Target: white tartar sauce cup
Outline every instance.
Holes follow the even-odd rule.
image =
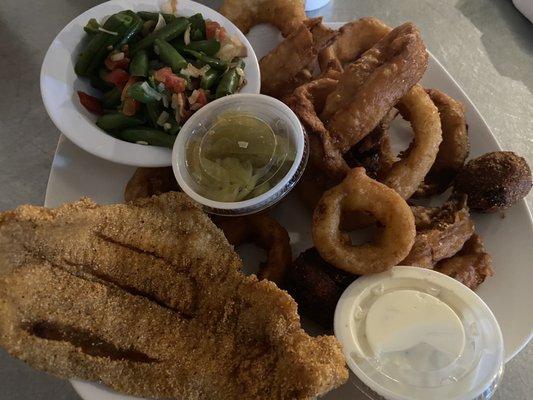
[[[337,305],[334,318],[335,335],[341,343],[348,364],[356,377],[356,385],[372,399],[401,400],[472,400],[490,399],[503,375],[504,359],[503,337],[500,328],[491,310],[472,290],[450,277],[432,270],[414,267],[398,266],[388,271],[359,278],[346,289]]]

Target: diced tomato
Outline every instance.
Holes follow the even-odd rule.
[[[202,89],[198,89],[198,95],[195,103],[202,107],[207,104],[207,97],[205,91]]]
[[[129,58],[125,57],[120,60],[116,61],[111,60],[110,56],[109,56],[105,59],[104,63],[107,69],[111,70],[112,71],[116,69],[125,69],[129,66],[130,60]]]
[[[120,89],[122,89],[124,86],[128,81],[130,77],[128,73],[125,70],[121,69],[117,69],[110,71],[105,77],[105,81],[114,85]]]
[[[134,76],[130,77],[124,86],[121,93],[121,100],[124,101],[128,96],[127,97],[127,92],[130,86],[137,82],[140,79],[137,77],[132,77]]]
[[[127,97],[123,102],[122,113],[127,116],[134,116],[136,113],[140,108],[140,103],[134,99],[130,97]]]
[[[182,78],[173,73],[170,67],[164,67],[154,72],[154,76],[157,81],[161,82],[171,91],[175,93],[181,93],[185,91],[187,82]]]
[[[206,26],[206,35],[207,39],[212,39],[214,38],[220,41],[224,40],[226,36],[226,31],[219,23],[215,21],[208,20],[205,22]]]
[[[103,109],[101,101],[97,98],[86,93],[81,91],[77,91],[78,96],[81,104],[90,112],[98,115],[102,114],[102,109]]]

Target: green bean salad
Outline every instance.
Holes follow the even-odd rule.
[[[95,19],[90,19],[84,29],[88,37],[74,67],[77,76],[89,78],[91,86],[102,92],[98,98],[78,90],[79,102],[90,112],[98,115],[97,126],[116,138],[130,142],[171,148],[184,122],[196,111],[212,100],[235,93],[245,84],[243,59],[246,55],[246,47],[236,38],[230,35],[215,21],[205,20],[201,14],[185,17],[162,13],[125,10],[110,16],[101,24]]]

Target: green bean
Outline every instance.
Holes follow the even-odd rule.
[[[99,33],[100,31],[99,32],[100,25],[95,18],[91,18],[87,23],[84,28],[84,31],[89,34],[91,35]]]
[[[244,64],[241,60],[236,67],[230,69],[224,73],[217,87],[216,92],[216,98],[218,98],[235,93],[237,91],[241,77],[237,72],[237,68],[242,68]]]
[[[119,130],[132,127],[137,126],[144,123],[144,121],[138,118],[127,116],[121,113],[114,112],[116,113],[101,115],[96,122],[97,126],[106,131],[110,131]]]
[[[128,96],[129,96],[138,101],[142,103],[147,103],[156,102],[161,100],[161,94],[150,86],[147,82],[138,82],[133,84],[128,88],[127,92]]]
[[[159,17],[159,14],[161,14],[166,22],[168,23],[172,21],[177,18],[175,15],[166,13],[160,13],[144,11],[140,11],[136,13],[139,17],[146,21],[147,20],[153,20],[157,21]]]
[[[148,103],[144,105],[145,107],[145,112],[147,116],[149,121],[151,122],[152,126],[157,128],[158,126],[157,122],[161,113],[161,111],[160,102],[151,102],[153,103]]]
[[[139,76],[146,77],[148,73],[149,65],[149,61],[147,52],[145,50],[141,50],[136,53],[133,57],[129,66],[129,71],[131,76]]]
[[[220,72],[213,68],[211,68],[206,72],[205,72],[201,79],[200,85],[202,89],[209,89],[214,86],[215,82],[216,83],[220,76]]]
[[[132,17],[133,22],[129,30],[124,34],[119,42],[115,46],[115,48],[120,48],[124,45],[128,43],[142,30],[143,26],[143,20],[139,17],[131,10],[127,10],[122,12]]]
[[[138,42],[131,46],[130,54],[134,55],[137,51],[145,49],[151,47],[156,39],[160,39],[166,41],[170,41],[175,38],[186,30],[190,23],[187,18],[179,17],[172,21],[164,27],[156,31],[151,33],[147,36]]]
[[[104,93],[102,103],[104,108],[109,109],[115,107],[116,107],[120,104],[121,98],[121,91],[118,87],[114,87],[111,89]]]
[[[122,140],[134,143],[151,145],[164,147],[171,148],[173,147],[176,136],[168,134],[158,129],[148,128],[140,126],[141,127],[128,128],[116,133],[116,136]]]
[[[191,40],[201,40],[206,38],[206,28],[205,21],[202,14],[198,13],[188,18],[191,24],[191,34],[190,36]]]
[[[220,47],[220,42],[214,39],[210,39],[212,40],[207,40],[191,41],[185,48],[203,53],[209,56],[213,56],[219,51]]]
[[[108,47],[116,44],[129,29],[134,22],[131,16],[122,13],[118,13],[109,17],[102,27],[107,31],[115,33],[113,34],[101,31],[92,37],[92,38],[79,56],[75,66],[75,73],[81,76],[89,76],[99,67],[103,60],[109,52]]]
[[[183,56],[171,45],[165,41],[159,39],[155,39],[154,45],[154,50],[159,57],[163,62],[171,67],[172,71],[176,73],[187,66],[187,62]]]
[[[227,70],[228,64],[226,61],[213,57],[208,56],[205,54],[191,49],[184,46],[177,46],[178,50],[180,50],[194,57],[198,60],[214,68],[221,70]]]

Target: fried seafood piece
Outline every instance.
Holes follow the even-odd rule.
[[[358,58],[366,51],[372,47],[381,39],[391,31],[391,28],[378,19],[373,17],[366,17],[347,23],[340,28],[338,36],[332,44],[320,52],[318,57],[320,68],[323,73],[342,72],[345,64],[355,61]]]
[[[405,201],[392,189],[368,177],[365,173],[364,168],[359,167],[350,171],[346,178],[340,184],[325,192],[318,204],[313,215],[312,231],[314,244],[321,256],[335,267],[351,273],[360,275],[384,271],[397,264],[407,256],[414,242],[415,236],[415,225],[412,211]],[[347,211],[358,211],[371,213],[385,228],[371,242],[353,246],[347,233],[340,228],[342,214]]]
[[[498,151],[485,154],[468,162],[457,176],[454,185],[454,191],[468,195],[468,205],[472,210],[483,213],[502,211],[510,207],[528,194],[532,186],[532,177],[530,168],[525,159],[510,151]]]
[[[126,394],[149,398],[226,399],[307,399],[323,394],[347,380],[347,372],[339,343],[331,336],[312,338],[301,329],[296,303],[273,283],[240,273],[242,263],[222,233],[196,205],[183,194],[173,192],[121,205],[100,206],[87,199],[53,209],[25,206],[0,215],[0,345],[13,355],[37,368],[64,378],[97,381]]]
[[[172,167],[163,167],[159,168],[138,168],[128,182],[125,188],[124,194],[124,198],[127,202],[142,198],[150,197],[153,195],[159,195],[171,191],[178,191],[180,190],[173,172]]]
[[[232,21],[245,35],[255,25],[263,23],[268,23],[277,27],[285,38],[295,31],[306,18],[305,7],[305,0],[224,0],[219,12]]]
[[[400,101],[398,105],[401,116],[410,122],[415,137],[407,150],[400,155],[400,159],[392,164],[379,180],[395,190],[405,199],[410,198],[420,185],[424,178],[431,169],[439,151],[439,146],[442,140],[442,132],[440,118],[436,107],[421,85],[416,84],[411,89]]]
[[[280,99],[291,92],[300,85],[311,80],[315,62],[319,51],[329,45],[338,33],[322,24],[322,18],[314,18],[306,21],[269,53],[262,58],[259,63],[261,75],[261,93]]]
[[[328,131],[321,120],[318,116],[323,108],[327,97],[335,88],[337,84],[336,79],[326,78],[321,78],[302,85],[295,89],[293,93],[284,99],[285,103],[292,109],[299,118],[306,129],[309,138],[310,154],[309,158],[310,164],[314,166],[317,171],[321,171],[326,174],[329,179],[333,181],[330,187],[342,181],[346,174],[350,169],[343,157],[342,153],[337,149],[332,140]]]
[[[474,290],[488,277],[494,276],[494,272],[492,268],[492,260],[489,254],[486,253],[481,239],[477,234],[473,234],[458,253],[452,257],[441,261],[436,265],[435,270],[451,277],[455,279]]]
[[[418,30],[412,23],[405,23],[391,31],[358,59],[347,67],[340,76],[338,85],[334,91],[328,95],[321,117],[329,131],[338,149],[344,153],[375,128],[389,110],[419,81],[426,69],[428,57],[425,46]]]
[[[214,217],[213,219],[216,225],[221,228],[230,244],[237,246],[246,243],[253,243],[267,252],[267,261],[259,265],[258,279],[267,279],[274,282],[281,288],[284,282],[287,271],[292,261],[292,252],[290,244],[290,239],[287,230],[277,221],[273,218],[265,214],[254,214],[241,217]]]
[[[440,116],[442,131],[442,139],[437,156],[433,165],[414,195],[417,197],[426,197],[443,193],[452,183],[457,174],[462,167],[469,153],[469,143],[467,126],[465,116],[464,108],[462,104],[446,94],[436,89],[426,89],[426,91],[437,108]]]
[[[332,329],[333,318],[336,305],[343,292],[357,277],[357,276],[333,267],[323,259],[315,248],[310,248],[299,255],[289,270],[286,288],[290,295],[294,298],[298,305],[299,312],[328,329]]]
[[[411,207],[415,218],[416,232],[415,242],[409,254],[400,264],[429,268],[433,268],[438,261],[451,257],[457,253],[474,233],[474,223],[470,217],[469,210],[466,203],[466,196],[461,196],[450,200],[441,207],[433,208],[418,206]]]

